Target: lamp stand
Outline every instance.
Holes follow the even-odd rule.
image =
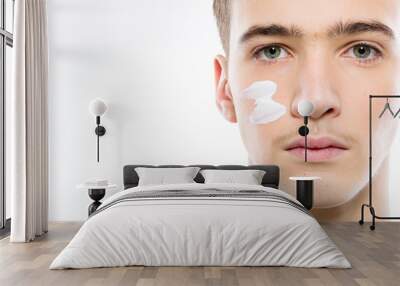
[[[97,127],[95,129],[95,133],[97,136],[97,162],[99,162],[99,138],[100,136],[104,136],[106,132],[106,129],[102,126],[100,124],[100,116],[96,116],[96,121]]]
[[[305,162],[307,162],[307,136],[309,132],[309,130],[307,126],[308,124],[308,116],[305,116],[304,119],[304,125],[300,127],[298,131],[299,135],[304,137],[305,139]]]
[[[309,131],[307,126],[308,122],[308,117],[306,117],[308,116],[304,117],[305,131],[305,137],[304,135],[305,141],[305,162],[307,162],[307,136],[309,132],[307,131]]]

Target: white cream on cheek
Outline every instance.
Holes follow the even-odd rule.
[[[286,107],[283,105],[273,100],[273,96],[277,89],[277,85],[275,82],[266,80],[267,81],[258,81],[253,83],[247,88],[242,91],[242,96],[247,99],[251,99],[255,100],[255,107],[249,118],[250,123],[255,124],[264,124],[272,122],[277,120],[283,116],[286,112]]]

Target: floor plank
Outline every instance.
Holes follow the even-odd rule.
[[[49,265],[58,253],[63,249],[80,227],[80,223],[51,223],[49,233],[29,244],[10,244],[8,238],[0,240],[0,285],[5,286],[44,285],[82,285],[86,286],[97,285],[176,286],[184,285],[203,286],[218,286],[222,285],[233,286],[300,285],[311,286],[318,285],[381,286],[400,285],[400,223],[390,222],[380,222],[374,232],[370,231],[367,225],[361,227],[356,223],[324,224],[323,227],[332,239],[345,254],[352,264],[353,268],[348,270],[338,269],[314,269],[279,267],[129,267],[107,268],[79,270],[62,270],[52,271],[48,270]]]

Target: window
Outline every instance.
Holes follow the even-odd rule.
[[[7,94],[11,92],[11,82],[12,60],[13,34],[14,10],[14,0],[0,0],[0,77],[0,237],[5,231],[9,231],[10,217],[10,194],[6,193],[5,182],[5,106],[5,99]]]

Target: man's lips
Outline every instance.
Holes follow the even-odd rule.
[[[327,137],[314,138],[307,135],[307,161],[313,162],[317,162],[326,161],[334,158],[344,153],[348,148],[345,144],[335,139]],[[287,151],[291,154],[295,156],[304,160],[305,150],[305,140],[303,136],[291,142],[285,149]]]

